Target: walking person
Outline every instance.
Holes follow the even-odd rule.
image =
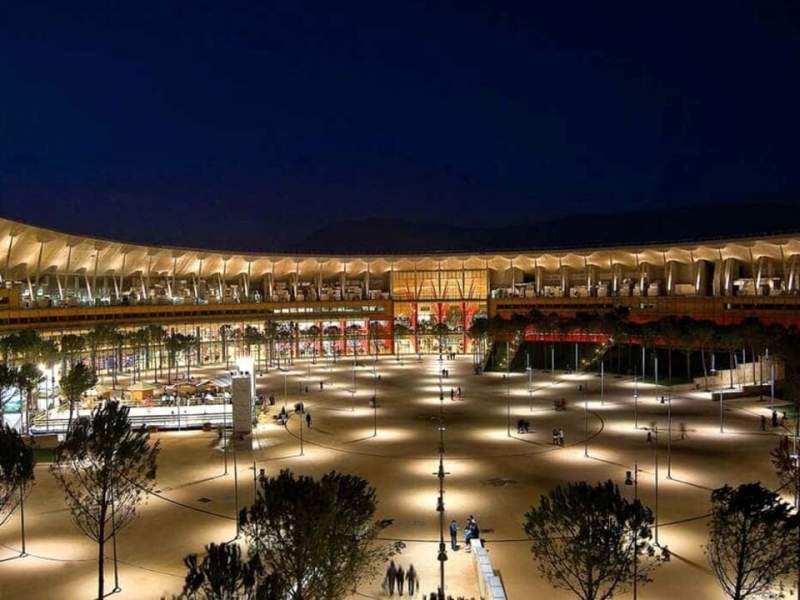
[[[406,576],[408,596],[413,597],[415,594],[416,590],[419,586],[418,576],[414,567],[412,563],[406,573]]]
[[[564,432],[563,428],[559,428],[558,433],[559,446],[564,447],[565,440],[564,437]]]
[[[312,419],[310,411],[306,413],[306,421],[308,429],[311,429],[312,425],[311,426],[312,420]]]
[[[552,444],[555,446],[559,445],[558,444],[558,430],[555,428],[553,428],[552,433]]]
[[[384,584],[385,589],[387,589],[390,596],[393,596],[396,582],[397,569],[392,559],[387,569],[385,577]]]
[[[464,540],[465,548],[466,552],[471,552],[471,547],[470,545],[472,529],[472,515],[467,520],[463,529],[464,535]]]
[[[476,519],[472,518],[472,530],[471,539],[480,539],[480,529]]]
[[[452,519],[449,525],[449,529],[451,540],[451,549],[456,552],[457,548],[457,523],[455,519]]]
[[[778,425],[778,417],[777,412],[773,410],[771,415],[772,427],[777,427]]]
[[[763,415],[761,415],[760,418],[760,425],[761,431],[766,431],[766,417]]]
[[[405,572],[402,566],[398,565],[396,572],[396,583],[398,591],[398,595],[401,596],[403,595],[403,591],[405,579]]]

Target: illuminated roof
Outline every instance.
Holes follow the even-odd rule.
[[[218,273],[226,278],[246,273],[255,278],[270,273],[280,276],[296,272],[307,276],[321,272],[323,276],[338,273],[345,269],[349,276],[366,272],[380,274],[390,270],[483,268],[504,269],[513,266],[530,272],[538,266],[554,271],[562,265],[580,270],[591,264],[605,269],[616,264],[633,267],[641,263],[661,265],[666,261],[689,263],[698,260],[713,261],[732,258],[748,263],[763,257],[783,261],[800,254],[800,234],[754,237],[723,240],[629,246],[477,253],[436,253],[394,256],[385,254],[367,255],[325,255],[236,253],[162,246],[147,246],[68,234],[0,218],[0,257],[4,279],[18,279],[35,274],[84,272],[97,275],[174,274],[178,277],[193,275],[205,277]]]

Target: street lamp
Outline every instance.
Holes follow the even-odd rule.
[[[236,445],[234,442],[233,451],[234,482],[234,501],[235,505],[234,510],[234,516],[236,523],[236,534],[235,539],[240,538],[240,525],[238,517],[239,501],[238,478],[237,456],[236,451]]]
[[[637,538],[638,532],[634,531],[633,536],[633,550],[634,554],[633,579],[633,599],[637,600],[638,592],[638,549]],[[634,492],[634,501],[638,501],[638,474],[640,470],[638,467],[638,463],[635,462],[633,472],[626,471],[625,485],[629,486],[633,486]]]
[[[528,374],[528,384],[529,406],[529,411],[532,412],[533,392],[533,369],[530,363],[530,356],[529,352],[526,356],[527,365],[526,363],[526,370]]]
[[[440,535],[440,539],[437,557],[440,565],[440,580],[439,599],[444,600],[445,596],[445,561],[447,561],[447,553],[444,539],[445,523],[444,488],[444,479],[449,473],[444,470],[443,459],[445,451],[444,442],[444,433],[446,429],[443,420],[443,413],[440,408],[439,425],[438,424],[439,437],[439,466],[437,472],[433,474],[438,477],[439,483],[439,494],[437,500],[436,510],[439,514]]]
[[[300,450],[300,456],[304,456],[303,435],[303,420],[304,420],[302,416],[305,412],[305,408],[303,404],[300,405],[304,407],[303,408],[299,422],[300,434],[299,438]]]
[[[638,380],[635,369],[634,372],[634,409],[635,429],[638,429],[638,399],[639,395],[638,390]]]
[[[654,477],[655,499],[655,508],[654,512],[655,520],[655,542],[658,547],[659,545],[659,531],[658,516],[659,504],[658,487],[659,471],[658,448],[658,429],[656,425],[652,430],[652,434],[648,440],[653,445],[654,455]]]
[[[600,364],[601,392],[600,396],[601,406],[604,404],[604,362],[605,361],[601,360]]]
[[[585,391],[581,390],[584,397],[584,410],[585,440],[585,449],[584,453],[585,457],[589,457],[588,449],[589,439],[588,428],[589,430],[588,419],[588,397]]]
[[[507,411],[507,436],[511,438],[511,422],[510,399],[511,401],[510,392],[510,379],[507,373],[503,375],[506,381]]]
[[[672,391],[672,352],[670,347],[668,363],[668,383],[669,381],[668,390],[668,437],[667,441],[668,459],[668,466],[667,479],[671,481],[671,441],[672,437],[671,433],[672,425],[672,413],[671,409]]]
[[[222,439],[223,445],[224,467],[224,475],[228,475],[227,437],[227,405],[225,397],[223,392],[222,400],[223,418]]]

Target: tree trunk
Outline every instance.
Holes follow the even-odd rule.
[[[98,544],[98,600],[102,600],[104,596],[104,554],[105,532],[105,506],[101,507],[99,527]]]

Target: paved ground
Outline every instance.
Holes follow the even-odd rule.
[[[636,460],[644,471],[640,476],[639,496],[653,507],[654,453],[643,428],[655,422],[661,430],[667,427],[667,407],[656,400],[666,389],[640,385],[639,430],[634,426],[633,381],[608,376],[602,405],[598,377],[536,372],[532,400],[524,374],[512,374],[508,384],[500,374],[473,375],[470,357],[442,363],[452,373],[443,383],[445,392],[447,516],[462,525],[468,514],[476,515],[510,598],[569,598],[539,578],[521,529],[524,512],[553,486],[564,481],[613,479],[621,483]],[[258,431],[255,452],[238,452],[239,497],[243,505],[253,497],[252,464],[273,473],[284,467],[315,476],[333,469],[365,476],[378,490],[380,516],[395,519],[385,536],[408,541],[401,563],[416,565],[425,591],[434,589],[437,579],[438,516],[436,512],[439,393],[439,360],[433,357],[422,360],[383,358],[379,361],[377,436],[373,436],[374,413],[367,405],[376,384],[371,362],[359,368],[354,395],[350,363],[313,365],[297,364],[289,376],[289,404],[301,398],[313,415],[313,429],[304,431],[304,456],[299,456],[299,419],[292,419],[287,429],[266,423]],[[768,414],[767,404],[754,399],[726,402],[724,435],[719,432],[719,404],[696,392],[676,392],[673,400],[672,479],[667,479],[667,433],[660,434],[659,539],[673,551],[673,558],[640,593],[644,599],[669,599],[684,595],[713,600],[721,597],[701,549],[706,537],[706,514],[710,490],[723,484],[757,480],[776,486],[768,455],[783,430],[760,432],[759,414]],[[235,534],[232,460],[226,477],[215,433],[177,432],[162,434],[157,496],[150,497],[137,520],[119,535],[119,572],[123,598],[156,598],[179,591],[183,575],[182,557],[211,541],[230,540]],[[26,506],[29,558],[0,562],[0,598],[91,598],[96,588],[95,546],[78,534],[65,509],[62,496],[43,464],[37,468],[37,484]],[[470,558],[463,550],[448,555],[447,592],[478,596]],[[13,557],[19,546],[16,518],[0,528],[0,559]],[[277,393],[279,406],[283,398],[284,377],[274,371],[258,379],[259,390]],[[585,412],[578,385],[588,388],[589,459],[584,456]],[[565,429],[566,448],[555,448],[550,442],[553,427]],[[521,417],[531,421],[533,433],[518,436],[515,421]],[[379,581],[360,590],[359,597],[380,598]],[[462,386],[463,400],[450,401],[449,388]],[[507,394],[511,392],[511,437],[507,436]],[[569,409],[556,413],[553,400],[565,397]],[[307,381],[310,393],[299,395],[299,380]],[[686,423],[687,439],[681,439],[679,424]],[[113,586],[112,565],[108,567],[109,589]],[[319,391],[318,380],[325,380],[325,391]]]

